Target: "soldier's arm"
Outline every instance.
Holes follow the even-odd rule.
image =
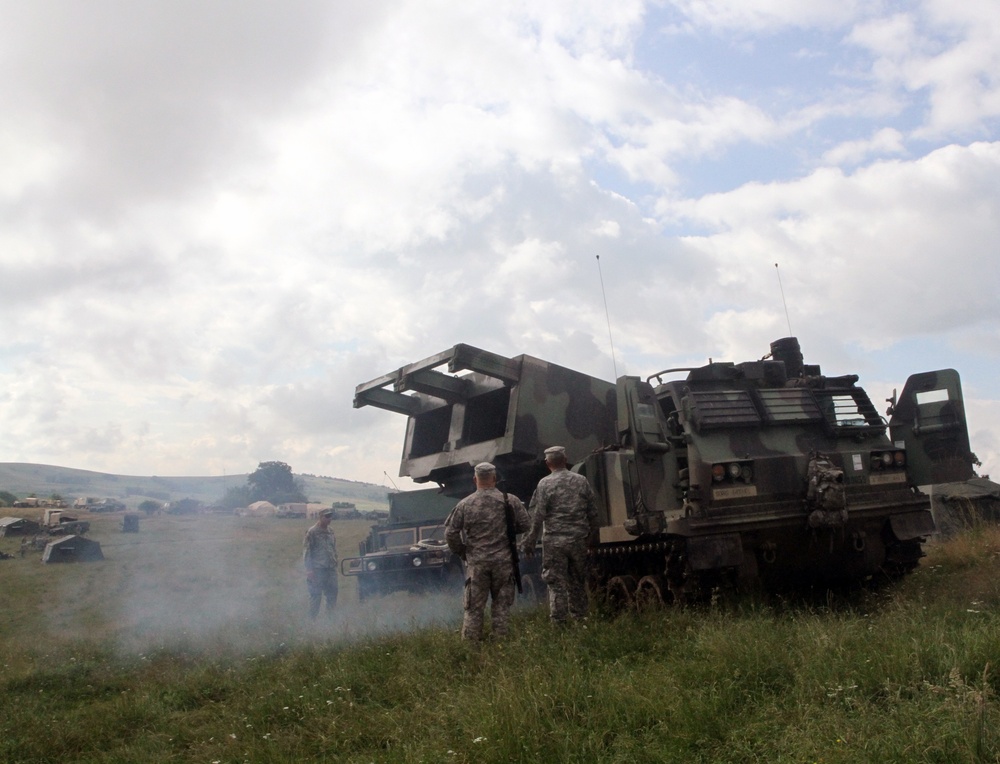
[[[540,488],[536,488],[529,503],[530,512],[528,533],[523,542],[523,548],[527,554],[533,549],[540,535],[544,519],[544,509],[545,501],[542,494],[544,493]]]
[[[462,512],[456,507],[449,515],[446,521],[445,540],[450,550],[455,554],[464,559],[465,553],[465,545],[462,538],[462,532],[464,524],[464,518]]]
[[[302,558],[304,567],[308,575],[312,575],[313,568],[312,561],[312,538],[311,534],[307,532],[304,539],[303,546],[303,554]]]
[[[594,533],[598,532],[600,524],[599,513],[594,492],[588,483],[586,492],[587,510],[587,514],[591,532]]]
[[[514,523],[515,531],[518,535],[529,530],[530,526],[530,518],[522,501],[516,497],[512,497],[512,506],[514,510]]]

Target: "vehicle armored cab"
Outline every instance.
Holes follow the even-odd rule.
[[[456,501],[434,489],[389,493],[389,516],[372,527],[367,538],[359,543],[359,556],[341,559],[342,575],[357,577],[359,601],[363,601],[374,595],[383,595],[402,590],[416,592],[450,588],[460,589],[464,578],[461,560],[451,553],[444,540],[444,521]]]
[[[614,384],[525,355],[507,358],[463,344],[356,387],[354,406],[373,405],[408,416],[400,474],[419,482],[435,482],[443,494],[459,497],[471,492],[473,464],[491,460],[507,478],[508,489],[527,502],[545,470],[542,452],[550,445],[564,445],[569,459],[594,487],[601,515],[600,543],[592,551],[592,584],[614,600],[626,602],[702,596],[723,583],[757,581],[773,587],[897,576],[914,568],[922,554],[922,544],[935,529],[925,485],[969,479],[974,473],[958,372],[950,369],[911,375],[897,400],[894,392],[886,423],[854,374],[824,377],[818,365],[805,364],[796,337],[774,341],[764,359],[739,363],[714,361],[696,368],[668,369],[643,378],[623,375]]]

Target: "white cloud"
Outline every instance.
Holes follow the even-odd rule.
[[[873,156],[900,155],[906,152],[902,134],[898,130],[891,128],[883,128],[867,139],[844,142],[824,153],[820,160],[824,164],[833,165],[858,164]]]
[[[990,126],[1000,115],[1000,6],[988,0],[958,4],[936,0],[927,0],[917,4],[911,12],[869,20],[857,26],[847,38],[850,42],[868,49],[873,56],[872,74],[879,85],[888,88],[898,88],[910,93],[927,92],[927,112],[922,126],[914,133],[919,137],[930,138],[944,135],[983,136],[991,134]]]
[[[774,33],[823,32],[788,49],[818,51],[808,66],[828,67],[836,87],[819,87],[802,72],[750,92],[723,79],[695,83],[685,71],[634,51],[659,8],[638,3],[384,3],[369,7],[308,2],[140,6],[104,0],[84,9],[70,2],[2,3],[0,97],[11,107],[0,127],[0,157],[12,160],[0,181],[0,397],[7,458],[136,474],[196,474],[246,471],[264,459],[284,459],[298,471],[382,482],[383,470],[395,475],[404,430],[402,417],[351,405],[354,385],[463,341],[507,355],[527,353],[606,378],[717,358],[759,357],[786,326],[772,266],[779,261],[793,327],[827,358],[879,368],[876,350],[935,335],[962,354],[994,363],[1000,342],[994,315],[998,148],[991,124],[994,53],[971,13],[926,2],[905,16],[844,3],[675,3],[699,35],[703,29],[766,58]],[[979,387],[976,409],[993,418],[995,391]],[[978,132],[989,139],[968,146],[950,135]],[[900,123],[925,105],[927,122]],[[824,48],[853,27],[848,46]],[[843,69],[845,48],[862,57]],[[955,109],[942,112],[950,88]]]
[[[795,0],[667,0],[667,4],[683,14],[691,24],[708,27],[721,31],[745,34],[758,32],[765,33],[788,27],[825,27],[842,25],[855,17],[867,4],[847,0],[840,2],[833,0],[812,0],[806,3]]]

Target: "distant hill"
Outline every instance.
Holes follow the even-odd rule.
[[[47,465],[24,463],[0,463],[0,491],[7,491],[21,498],[33,494],[41,498],[57,494],[71,503],[77,497],[112,498],[121,500],[132,510],[145,500],[172,501],[190,498],[210,504],[220,499],[228,488],[245,485],[249,473],[221,476],[165,477],[120,475]],[[339,501],[353,502],[361,511],[388,508],[387,490],[384,486],[330,477],[296,474],[295,478],[302,483],[309,500],[328,504]]]

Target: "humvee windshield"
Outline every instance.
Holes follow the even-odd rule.
[[[380,545],[382,549],[405,548],[415,545],[417,540],[416,535],[416,529],[412,528],[406,528],[379,532],[379,539]]]
[[[444,541],[445,535],[445,525],[436,525],[434,526],[424,526],[419,529],[421,541],[427,540],[440,541]]]

